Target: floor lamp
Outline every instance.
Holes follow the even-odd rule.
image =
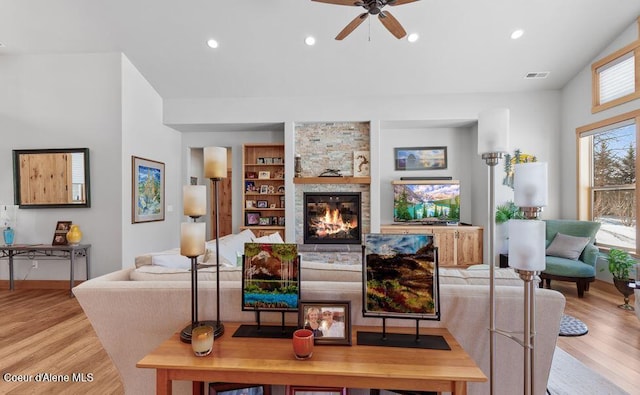
[[[515,269],[525,284],[524,295],[524,317],[522,345],[524,349],[524,395],[535,394],[535,313],[536,309],[535,294],[535,279],[546,268],[545,255],[545,223],[539,220],[540,213],[547,204],[548,197],[547,180],[547,163],[541,162],[516,164],[514,168],[514,204],[519,207],[527,219],[523,220],[510,220],[509,225],[509,266]]]
[[[181,248],[180,253],[190,259],[191,265],[191,324],[187,326],[181,331],[180,338],[183,342],[190,343],[191,341],[193,328],[204,325],[214,326],[211,321],[200,321],[198,315],[198,268],[197,257],[204,254],[206,249],[205,242],[206,224],[197,222],[198,218],[206,214],[206,187],[199,185],[188,185],[183,187],[183,199],[184,215],[191,218],[193,222],[181,224]]]
[[[488,253],[489,257],[490,309],[489,338],[490,352],[490,394],[495,394],[494,386],[495,380],[495,341],[496,337],[495,312],[495,255],[494,251],[495,229],[494,223],[495,211],[495,167],[503,156],[508,150],[509,124],[509,109],[503,108],[482,111],[479,115],[478,126],[478,153],[487,164],[489,172],[488,199],[488,213],[487,230],[489,237]]]
[[[214,330],[214,338],[217,338],[224,333],[224,326],[220,318],[220,284],[219,231],[219,182],[223,179],[227,177],[227,149],[223,147],[204,147],[204,176],[212,181],[214,189],[214,202],[215,206],[214,211],[215,228],[216,260],[216,320],[213,326]]]

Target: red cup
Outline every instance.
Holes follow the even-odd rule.
[[[310,359],[313,353],[314,341],[314,336],[312,331],[308,329],[297,329],[293,334],[292,342],[293,344],[293,348],[296,359],[301,360]]]

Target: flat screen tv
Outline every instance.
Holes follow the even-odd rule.
[[[458,223],[460,219],[460,184],[458,180],[403,180],[392,182],[394,195],[393,208],[394,222],[411,223]]]

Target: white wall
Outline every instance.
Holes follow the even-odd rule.
[[[120,217],[122,225],[121,230],[122,255],[120,261],[123,268],[134,266],[135,256],[148,252],[163,250],[179,246],[180,223],[182,216],[182,185],[181,180],[182,164],[181,133],[162,124],[162,99],[153,88],[126,57],[122,54],[122,135],[121,176],[118,181],[123,192],[119,201],[122,208]],[[132,156],[139,157],[165,163],[165,221],[159,221],[133,224],[131,210],[132,182]]]
[[[562,148],[560,153],[562,190],[561,197],[561,218],[577,219],[577,211],[576,178],[577,173],[576,164],[577,159],[576,128],[586,125],[640,108],[640,103],[639,99],[593,114],[591,112],[591,103],[592,99],[591,92],[591,63],[600,59],[631,43],[639,38],[638,24],[634,21],[624,32],[602,51],[571,80],[562,90],[561,103],[561,123],[562,131],[559,144]],[[604,260],[599,260],[596,270],[596,278],[610,282],[610,276],[607,271]]]
[[[92,244],[91,258],[92,276],[108,273],[120,268],[121,240],[120,235],[121,157],[120,112],[120,56],[116,54],[55,55],[4,56],[0,57],[0,202],[13,205],[12,149],[77,148],[90,148],[91,208],[49,209],[19,209],[16,230],[16,243],[51,243],[56,221],[69,220],[79,225],[84,234],[83,242]],[[68,261],[40,261],[39,268],[29,272],[30,263],[16,263],[15,279],[53,279],[68,280],[69,272]],[[83,279],[85,275],[84,264],[77,264],[76,279]],[[0,278],[8,279],[8,266],[3,262],[0,266]]]
[[[511,109],[511,146],[538,156],[539,160],[549,162],[549,205],[543,213],[543,218],[557,218],[559,212],[560,192],[560,165],[558,144],[560,132],[560,91],[493,94],[489,93],[445,95],[377,97],[344,97],[264,98],[181,100],[165,100],[165,122],[185,125],[194,124],[230,124],[283,122],[289,126],[296,122],[349,121],[371,121],[372,173],[371,198],[372,208],[382,218],[387,215],[388,182],[399,175],[393,170],[392,151],[393,146],[404,146],[410,139],[408,132],[410,124],[438,121],[443,124],[475,123],[479,112],[488,108],[507,107]],[[477,132],[474,124],[465,133],[450,127],[445,129],[454,136],[433,132],[414,145],[431,145],[432,138],[450,145],[452,152],[461,162],[452,165],[456,178],[471,180],[470,191],[473,197],[465,209],[464,218],[469,218],[473,224],[486,227],[488,199],[488,168],[477,155]],[[185,133],[183,144],[184,148],[202,145],[209,141],[224,145],[239,144],[233,141],[254,142],[264,141],[265,134],[231,135],[219,135],[215,133]],[[502,162],[496,169],[496,204],[513,199],[513,192],[500,184],[504,173]],[[293,144],[293,133],[288,131],[285,144]],[[377,221],[372,218],[372,233],[379,230]],[[293,218],[289,203],[286,218]],[[234,194],[241,189],[234,183]],[[241,168],[239,162],[234,162],[234,168]],[[290,155],[287,163],[293,163]]]

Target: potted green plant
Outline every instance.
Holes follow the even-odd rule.
[[[625,304],[617,306],[626,310],[633,310],[633,307],[629,303],[629,296],[633,293],[633,289],[628,286],[628,285],[631,280],[631,271],[636,262],[635,259],[630,256],[630,254],[625,251],[617,249],[611,249],[608,254],[606,259],[608,263],[608,270],[612,275],[614,284],[618,290],[623,294]]]
[[[515,205],[513,201],[509,201],[501,205],[498,205],[496,208],[495,220],[496,224],[500,224],[508,222],[508,220],[513,219],[525,219],[524,215],[520,208]]]

